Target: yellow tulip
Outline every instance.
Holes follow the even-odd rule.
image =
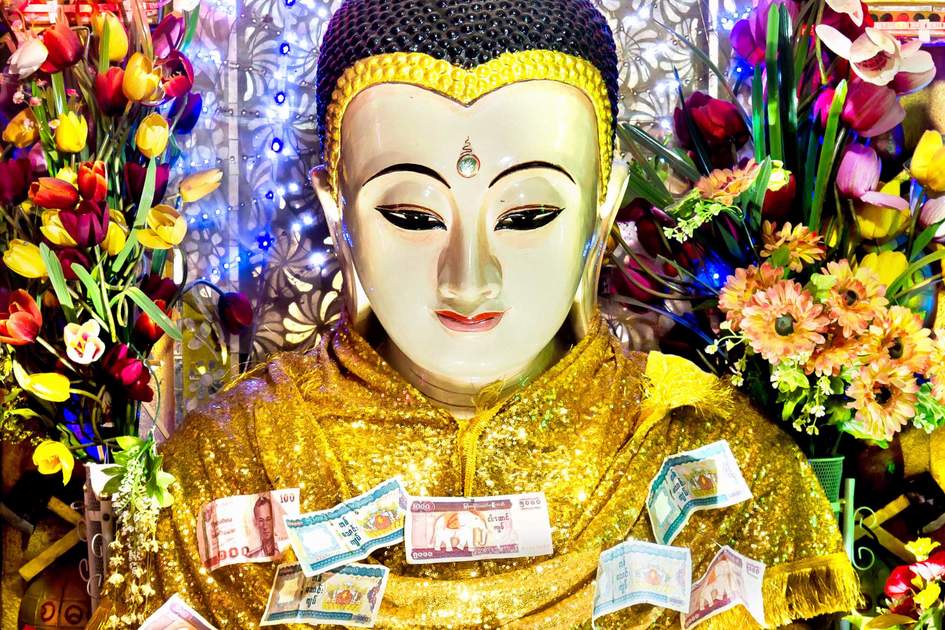
[[[34,451],[32,458],[40,473],[49,475],[62,471],[64,485],[68,484],[74,467],[74,457],[66,445],[56,441],[47,440],[40,443]]]
[[[12,144],[19,148],[24,148],[30,146],[38,140],[39,136],[38,127],[35,119],[30,109],[24,109],[12,118],[4,129],[2,136],[3,140]]]
[[[140,243],[146,247],[154,249],[168,249],[179,244],[186,235],[187,228],[185,219],[177,210],[170,206],[162,204],[153,207],[148,211],[146,223],[148,228],[139,230],[137,236]]]
[[[879,253],[874,252],[866,255],[859,261],[859,266],[871,269],[879,276],[881,284],[887,287],[895,280],[905,272],[908,267],[908,259],[902,252],[896,251],[884,251]]]
[[[34,244],[20,239],[13,239],[9,242],[7,250],[3,254],[3,262],[10,269],[16,273],[27,278],[42,278],[48,275],[38,247]]]
[[[882,186],[879,192],[888,196],[895,203],[899,203],[901,207],[891,207],[891,205],[875,204],[866,204],[856,210],[855,217],[861,236],[867,239],[879,240],[894,236],[901,232],[908,225],[910,214],[907,202],[900,196],[902,183],[908,180],[908,176],[895,178]]]
[[[940,584],[934,580],[933,582],[929,582],[923,590],[914,596],[914,602],[924,609],[928,609],[933,607],[937,603],[942,591]]]
[[[70,166],[65,166],[60,168],[55,177],[60,180],[65,181],[77,187],[77,174],[75,170]]]
[[[920,139],[915,149],[910,165],[910,172],[914,178],[931,192],[940,193],[945,192],[945,148],[942,136],[939,132],[927,129]]]
[[[219,187],[223,174],[221,170],[214,168],[189,175],[182,180],[180,184],[179,191],[182,199],[186,202],[193,202],[198,200],[213,192]]]
[[[108,229],[105,237],[100,246],[106,250],[109,255],[115,256],[124,248],[128,233],[128,228],[123,214],[119,211],[114,209],[109,209],[109,215],[110,219]]]
[[[163,153],[167,146],[169,134],[169,127],[167,122],[159,113],[151,113],[141,121],[135,135],[135,146],[141,154],[148,158],[153,158]]]
[[[129,44],[127,34],[123,24],[113,13],[107,11],[98,13],[92,16],[92,27],[96,37],[102,38],[106,22],[108,26],[108,59],[112,62],[117,62],[122,60],[127,55]]]
[[[132,54],[126,65],[122,83],[122,91],[130,101],[144,101],[155,100],[159,95],[159,89],[161,82],[161,76],[159,71],[155,71],[152,60],[139,52]]]
[[[57,148],[64,153],[77,153],[83,150],[86,146],[88,131],[88,126],[84,117],[76,114],[75,112],[70,111],[63,114],[58,117],[58,123],[55,130],[55,143]]]
[[[69,247],[73,247],[78,244],[65,229],[61,221],[58,210],[45,210],[42,214],[42,224],[40,228],[41,233],[52,243],[59,246]]]
[[[70,385],[69,380],[65,375],[52,372],[28,374],[18,362],[13,362],[13,368],[14,376],[21,388],[44,400],[55,402],[64,402],[70,398]]]

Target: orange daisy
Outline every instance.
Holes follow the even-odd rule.
[[[863,367],[845,392],[852,400],[846,407],[856,410],[855,421],[861,431],[875,439],[890,440],[914,416],[919,385],[909,368],[883,359],[868,363]]]
[[[818,346],[815,352],[806,363],[805,370],[807,374],[815,374],[819,376],[838,376],[844,367],[848,367],[856,361],[862,349],[862,343],[857,339],[846,337],[840,334],[835,334],[829,340],[827,344]]]
[[[751,186],[754,182],[760,169],[759,165],[752,159],[744,167],[731,169],[717,169],[712,171],[698,180],[695,185],[704,199],[708,199],[731,206],[735,204],[735,199]]]
[[[896,365],[904,366],[914,373],[923,373],[929,366],[933,349],[933,344],[929,329],[925,328],[920,317],[908,308],[901,306],[893,306],[887,309],[882,309],[878,317],[874,319],[869,329],[874,351],[873,360],[889,359]]]
[[[806,360],[825,339],[823,333],[830,322],[823,313],[823,306],[814,302],[813,297],[796,282],[789,280],[780,280],[768,289],[756,292],[744,310],[741,325],[742,331],[754,351],[773,364],[785,359],[798,358]]]
[[[834,278],[836,282],[824,300],[829,315],[843,330],[844,335],[851,336],[866,333],[872,320],[881,314],[884,308],[888,303],[884,295],[885,289],[878,276],[871,268],[860,266],[853,272],[847,259],[836,262],[828,262],[826,266],[827,275]]]
[[[768,289],[781,279],[783,275],[782,270],[764,262],[760,267],[753,265],[746,268],[739,268],[735,270],[735,274],[728,277],[719,295],[718,305],[721,310],[726,313],[726,319],[730,322],[733,332],[738,330],[743,316],[742,311],[756,291]]]
[[[765,220],[763,224],[763,238],[764,246],[760,256],[767,258],[784,245],[789,252],[788,267],[793,271],[798,272],[802,270],[804,265],[817,261],[823,260],[825,253],[821,237],[801,224],[794,226],[788,221],[778,231],[774,223]]]
[[[929,368],[926,373],[932,385],[932,395],[940,403],[945,404],[945,330],[939,329],[935,331],[935,338],[933,342],[933,348]]]

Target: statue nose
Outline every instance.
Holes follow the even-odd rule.
[[[485,301],[498,297],[501,289],[501,269],[497,259],[493,255],[486,235],[473,233],[456,228],[451,235],[448,245],[441,254],[438,266],[438,292],[441,299],[458,310],[461,314],[470,315],[475,308]]]

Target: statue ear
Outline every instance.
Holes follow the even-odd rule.
[[[619,157],[614,158],[604,200],[598,206],[595,224],[583,272],[575,296],[570,317],[575,334],[579,339],[584,337],[596,313],[599,278],[604,252],[610,231],[622,204],[629,180],[629,164]]]
[[[342,290],[344,305],[350,319],[351,325],[360,330],[369,317],[370,311],[369,301],[357,274],[348,240],[344,237],[345,227],[342,215],[342,210],[331,191],[328,181],[327,170],[323,164],[311,170],[310,177],[329,230],[342,273],[343,283]]]

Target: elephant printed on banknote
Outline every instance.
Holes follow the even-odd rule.
[[[487,526],[484,517],[476,510],[443,513],[435,520],[431,543],[435,550],[445,546],[445,551],[449,552],[454,549],[464,549],[468,551],[477,546],[484,544],[486,539]]]
[[[700,590],[699,595],[698,609],[703,610],[714,606],[719,600],[726,602],[740,595],[742,587],[742,580],[740,568],[734,562],[723,560],[712,567],[705,584]]]

